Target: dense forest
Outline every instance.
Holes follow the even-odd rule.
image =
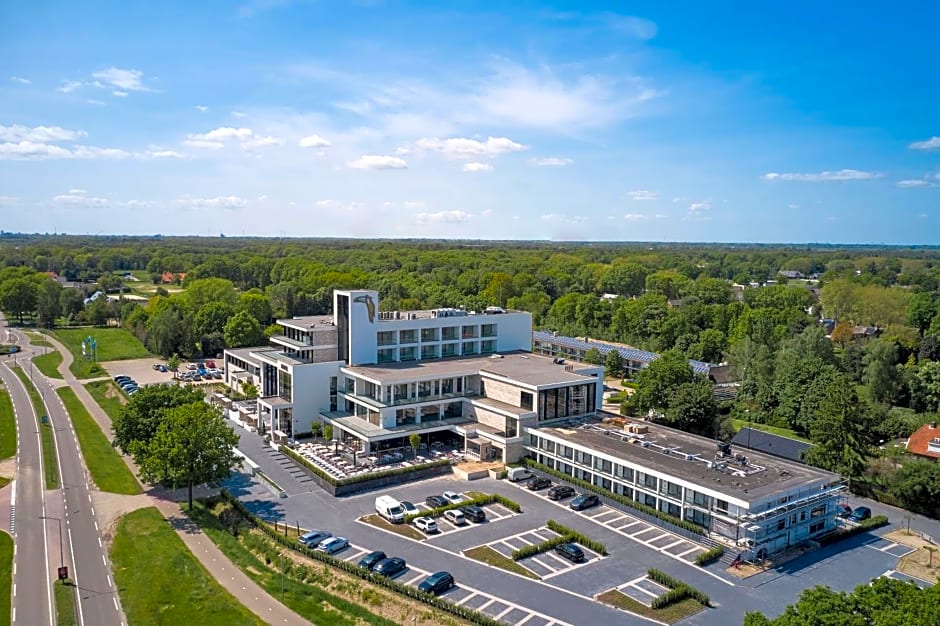
[[[814,442],[807,461],[850,477],[854,489],[935,516],[940,515],[940,464],[904,459],[892,442],[906,437],[940,410],[940,249],[866,247],[514,242],[78,237],[0,235],[0,305],[14,320],[49,327],[61,324],[120,325],[134,333],[155,354],[191,357],[216,354],[224,348],[261,344],[276,318],[329,312],[334,288],[378,289],[384,311],[459,306],[474,310],[494,305],[530,311],[536,327],[625,343],[663,354],[631,384],[638,391],[623,400],[624,413],[647,413],[678,427],[708,435],[726,436],[741,422],[763,423]],[[707,380],[696,378],[688,367],[688,358],[732,365],[741,388],[733,400],[717,401]],[[606,364],[611,376],[620,374],[616,359]],[[99,290],[113,297],[84,300]]]

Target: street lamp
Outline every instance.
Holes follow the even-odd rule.
[[[64,570],[64,553],[62,533],[61,519],[56,517],[50,516],[40,516],[40,519],[47,520],[55,520],[58,525],[59,538],[60,558],[60,571]],[[61,573],[60,576],[61,579]]]

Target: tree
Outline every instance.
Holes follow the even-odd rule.
[[[333,438],[333,425],[328,423],[323,425],[323,439],[330,442]]]
[[[319,438],[322,432],[323,423],[317,419],[314,419],[311,423],[311,435],[315,438]]]
[[[926,460],[912,460],[904,462],[894,478],[889,489],[892,495],[900,500],[904,508],[912,510],[934,518],[940,517],[940,464]]]
[[[931,325],[931,323],[937,313],[937,304],[933,294],[926,292],[920,292],[913,295],[908,303],[906,314],[906,323],[911,326],[917,328],[922,335]]]
[[[627,297],[641,295],[644,289],[648,269],[637,263],[619,263],[615,262],[607,272],[600,284],[601,290],[606,293],[611,293]]]
[[[583,358],[583,362],[595,365],[600,365],[604,364],[604,357],[596,347],[590,347],[585,353]]]
[[[148,346],[152,351],[164,356],[168,356],[176,353],[188,356],[193,354],[195,346],[192,334],[192,323],[183,310],[174,304],[170,304],[161,308],[148,319]]]
[[[246,292],[240,298],[236,310],[239,311],[246,311],[256,319],[263,328],[270,324],[273,316],[271,303],[269,299],[261,293],[255,292]]]
[[[262,343],[264,337],[262,327],[254,317],[246,311],[240,311],[233,316],[225,325],[224,330],[224,337],[226,346],[230,348],[234,348],[258,345]]]
[[[164,411],[162,421],[155,435],[146,446],[141,446],[135,455],[143,480],[152,483],[168,483],[174,486],[183,485],[188,486],[188,504],[191,511],[194,485],[222,480],[228,477],[233,467],[240,465],[240,461],[234,450],[239,437],[225,421],[219,409],[202,401],[197,401]]]
[[[161,385],[149,385],[140,388],[118,412],[113,422],[114,443],[125,453],[134,454],[136,446],[146,446],[156,433],[162,421],[164,410],[203,400],[203,393],[196,388]]]
[[[24,323],[24,315],[33,311],[36,307],[38,295],[38,288],[34,282],[26,278],[13,278],[0,283],[0,305],[8,313],[18,318],[20,324]]]
[[[623,360],[619,351],[615,349],[608,350],[608,352],[604,360],[605,374],[612,377],[621,377],[623,373]]]
[[[846,376],[840,374],[833,379],[827,387],[818,408],[817,415],[810,428],[810,437],[814,444],[807,452],[806,459],[808,463],[837,472],[851,479],[860,476],[866,467],[869,450],[868,438],[871,430],[865,408],[859,399],[852,380]]]
[[[707,436],[714,436],[719,409],[713,393],[713,385],[706,379],[698,376],[694,381],[682,384],[677,387],[670,398],[666,412],[666,421],[669,425],[684,431]]]
[[[940,412],[940,362],[934,361],[928,361],[919,365],[916,373],[911,379],[912,408],[929,412]]]
[[[218,278],[206,278],[191,281],[188,285],[185,296],[191,311],[197,311],[210,302],[220,302],[235,307],[237,296],[233,283],[229,280]]]
[[[637,407],[644,412],[653,409],[660,410],[666,408],[672,395],[679,386],[693,381],[693,374],[688,361],[683,354],[674,350],[663,353],[658,359],[651,362],[648,367],[640,371],[637,377]]]
[[[412,433],[408,438],[409,443],[413,450],[414,456],[416,457],[418,453],[418,449],[420,448],[421,440],[421,436],[416,433]]]
[[[844,348],[853,340],[853,328],[851,324],[839,321],[841,322],[837,322],[831,334],[831,340]]]
[[[181,361],[179,355],[175,353],[167,359],[167,369],[171,372],[176,372],[179,368]]]
[[[197,311],[194,318],[194,329],[196,336],[200,337],[216,333],[223,334],[226,322],[234,315],[234,310],[231,305],[224,302],[209,302]]]
[[[873,400],[888,404],[893,403],[897,396],[901,377],[897,368],[898,350],[895,343],[886,339],[875,339],[867,345],[863,362],[865,367],[863,375],[863,381],[868,387]]]
[[[259,391],[257,387],[253,384],[246,381],[242,383],[242,391],[247,399],[252,399],[258,397]]]
[[[47,328],[54,328],[56,319],[62,314],[61,297],[62,288],[56,280],[46,279],[40,282],[37,293],[37,302],[36,307],[39,324]]]

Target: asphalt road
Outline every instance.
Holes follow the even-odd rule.
[[[123,616],[100,531],[95,517],[87,475],[76,436],[65,408],[58,396],[38,370],[32,370],[32,377],[43,398],[45,404],[40,413],[47,415],[54,429],[62,489],[43,494],[42,475],[38,475],[38,487],[34,484],[33,499],[38,492],[45,502],[44,513],[22,510],[17,495],[17,516],[21,521],[17,526],[42,524],[41,516],[59,519],[47,519],[44,530],[51,546],[45,559],[37,559],[36,545],[31,544],[20,546],[17,538],[17,559],[21,555],[38,563],[46,562],[50,572],[46,579],[55,578],[57,565],[69,565],[69,574],[75,586],[79,626],[117,626],[123,624]],[[20,337],[18,343],[25,349],[17,361],[23,366],[29,354],[26,339],[20,332],[12,331]],[[28,398],[14,374],[5,369],[5,373],[12,377],[24,395],[22,401],[28,405]],[[41,457],[38,434],[35,435],[37,454]],[[61,552],[58,539],[60,526],[62,538]],[[24,432],[24,420],[19,427]],[[20,573],[17,569],[17,582]]]

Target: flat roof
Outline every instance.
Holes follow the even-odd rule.
[[[660,357],[657,353],[643,350],[623,344],[593,339],[589,340],[559,335],[546,331],[537,330],[532,332],[533,340],[573,349],[586,351],[595,348],[601,355],[605,355],[612,350],[617,350],[623,359],[648,364]],[[712,364],[690,359],[689,364],[692,370],[697,373],[707,374]]]
[[[419,380],[485,373],[506,377],[524,384],[535,386],[595,381],[595,377],[588,374],[579,374],[576,370],[566,371],[565,364],[556,364],[552,358],[525,352],[518,351],[493,355],[399,362],[371,365],[347,366],[343,370],[362,377],[379,381],[383,384],[395,384]],[[598,366],[575,365],[579,371],[586,367],[602,369]]]
[[[525,409],[492,398],[484,397],[470,397],[471,404],[478,405],[518,416],[535,413],[532,409]]]
[[[617,424],[590,420],[580,427],[572,428],[552,427],[530,428],[530,432],[544,432],[625,461],[633,462],[745,501],[756,500],[778,492],[816,481],[839,482],[840,476],[834,473],[741,447],[732,446],[730,457],[717,458],[717,443],[712,440],[647,422],[617,419],[624,422],[649,427],[647,434],[630,434]],[[747,458],[747,465],[736,462],[736,454]],[[709,468],[709,462],[718,462],[725,467]],[[697,456],[689,461],[684,456],[688,454]],[[643,447],[642,441],[649,441],[648,447]]]
[[[251,347],[230,349],[226,349],[225,352],[226,353],[252,364],[256,366],[260,365],[257,358],[252,354],[270,349],[270,346],[257,346],[255,347]]]
[[[332,315],[312,315],[310,316],[298,316],[291,318],[278,319],[277,322],[279,325],[288,326],[304,330],[311,330],[320,327],[327,327],[336,328]]]
[[[457,417],[399,426],[394,429],[388,429],[375,425],[363,418],[343,412],[321,412],[321,414],[336,423],[369,439],[397,437],[406,436],[417,431],[447,430],[457,425],[472,422],[469,417]]]

